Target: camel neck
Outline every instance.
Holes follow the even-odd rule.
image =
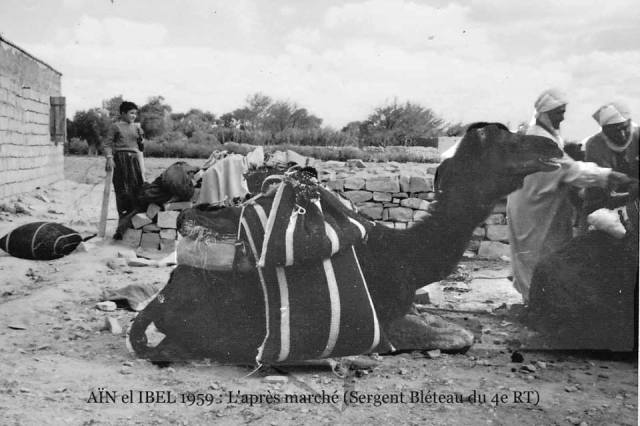
[[[413,256],[409,267],[417,269],[413,272],[418,276],[428,277],[429,281],[415,284],[419,287],[445,278],[455,267],[467,247],[474,229],[489,215],[497,201],[493,202],[485,202],[481,200],[482,196],[469,187],[446,193],[440,193],[430,207],[430,216],[406,231],[407,238],[411,240],[411,246],[418,249],[412,250]]]

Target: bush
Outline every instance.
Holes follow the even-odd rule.
[[[68,153],[74,155],[87,155],[89,152],[89,146],[86,140],[74,137],[69,140],[68,145]]]

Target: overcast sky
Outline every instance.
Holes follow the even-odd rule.
[[[236,0],[220,1],[190,0],[1,0],[0,25],[1,35],[63,72],[63,95],[67,97],[68,114],[100,105],[102,100],[120,94],[142,105],[150,95],[162,95],[177,113],[193,107],[221,114],[243,106],[247,96],[258,91],[279,100],[291,100],[323,119],[325,124],[338,128],[353,120],[364,120],[373,108],[393,99],[415,102],[431,108],[448,121],[501,121],[513,127],[530,119],[535,98],[542,90],[555,86],[566,90],[571,100],[562,130],[568,139],[582,139],[599,129],[590,116],[600,104],[620,99],[630,105],[636,121],[640,121],[640,9],[637,0],[420,0]]]

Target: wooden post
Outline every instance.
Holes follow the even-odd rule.
[[[111,185],[113,176],[113,166],[111,170],[107,171],[104,187],[101,213],[100,220],[98,228],[98,236],[104,239],[106,232],[106,226],[108,215],[109,200],[110,198]]]

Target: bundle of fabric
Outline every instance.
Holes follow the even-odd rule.
[[[179,161],[171,165],[152,182],[143,184],[138,196],[139,206],[138,210],[145,210],[149,204],[153,203],[158,205],[162,205],[170,200],[179,201],[188,201],[193,197],[195,189],[192,181],[198,168],[183,161]]]
[[[348,210],[331,194],[308,180],[300,182],[299,177],[285,179],[274,193],[255,198],[240,211],[231,207],[207,211],[200,209],[185,210],[179,219],[181,233],[188,239],[198,227],[220,225],[228,231],[229,220],[235,219],[235,226],[241,226],[240,236],[247,246],[254,267],[247,271],[236,269],[224,272],[193,266],[198,263],[178,265],[164,289],[134,320],[129,337],[130,344],[139,356],[156,361],[205,357],[219,361],[241,363],[267,363],[352,355],[392,349],[382,334],[372,302],[352,245],[366,237],[370,224]],[[159,346],[148,347],[145,332],[152,324],[166,336]],[[262,267],[256,264],[264,257]]]
[[[309,359],[358,354],[372,351],[381,344],[381,333],[376,314],[352,244],[365,238],[370,224],[347,209],[330,193],[303,173],[284,179],[272,197],[261,197],[245,208],[241,221],[242,233],[258,263],[259,275],[265,298],[267,331],[258,355],[258,361],[280,362],[293,359]],[[382,348],[389,350],[388,344],[383,341]]]
[[[215,162],[202,173],[202,183],[197,202],[199,204],[215,204],[233,200],[234,198],[243,197],[249,193],[246,181],[244,175],[248,170],[248,163],[244,156],[237,154],[231,154]]]
[[[46,222],[34,222],[20,226],[1,238],[0,239],[0,248],[15,257],[36,260],[50,260],[60,258],[72,252],[83,241],[83,237],[76,231],[58,223]]]

